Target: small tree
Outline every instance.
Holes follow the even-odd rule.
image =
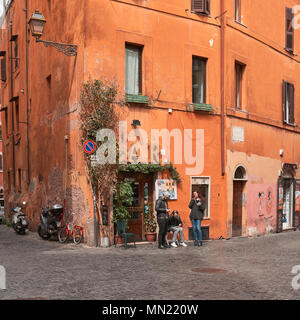
[[[131,206],[133,201],[133,192],[132,187],[130,182],[126,181],[121,181],[117,183],[116,190],[114,194],[113,203],[113,222],[115,222],[118,220],[125,220],[127,226],[128,221],[131,217],[129,212],[128,211],[127,207]]]
[[[145,233],[146,232],[156,232],[157,226],[157,225],[154,213],[151,205],[147,206],[149,207],[145,207],[144,216]]]

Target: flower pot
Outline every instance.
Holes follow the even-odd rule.
[[[152,242],[156,241],[156,232],[145,232],[145,236],[147,241]]]
[[[118,239],[118,243],[117,244],[123,244],[124,243],[124,239],[125,238],[121,237]],[[117,240],[117,235],[115,235],[114,238],[114,242],[116,245]]]

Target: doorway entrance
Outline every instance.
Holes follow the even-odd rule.
[[[235,172],[233,182],[233,197],[232,220],[232,237],[240,236],[242,235],[243,215],[244,192],[245,187],[247,179],[246,171],[244,167],[240,166],[235,170]]]
[[[277,232],[281,232],[283,230],[289,229],[294,227],[295,223],[294,218],[295,220],[295,206],[298,211],[298,206],[295,205],[295,200],[299,194],[299,190],[298,192],[299,187],[298,180],[294,180],[293,178],[283,178],[278,180],[278,202],[277,225]]]
[[[127,208],[132,218],[128,221],[128,232],[134,233],[136,241],[140,241],[145,240],[144,215],[145,206],[153,205],[153,175],[138,175],[134,177],[128,177],[127,180],[131,181],[133,192],[133,201],[132,206]]]

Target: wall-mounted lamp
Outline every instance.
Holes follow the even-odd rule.
[[[135,129],[137,126],[141,126],[141,124],[139,120],[134,119],[132,123],[132,125]]]
[[[77,45],[73,45],[55,42],[50,41],[40,40],[40,38],[43,34],[43,32],[46,21],[44,17],[41,13],[36,10],[32,15],[28,23],[29,24],[32,35],[32,36],[36,38],[36,42],[41,42],[43,43],[45,47],[51,46],[56,48],[59,51],[63,53],[68,56],[76,56],[77,54]]]

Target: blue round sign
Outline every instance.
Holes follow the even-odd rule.
[[[88,141],[85,141],[84,145],[84,149],[86,153],[91,154],[95,152],[96,148],[96,146],[94,142],[90,140],[86,140]]]

